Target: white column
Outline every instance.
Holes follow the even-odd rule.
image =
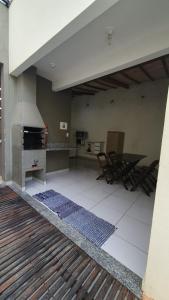
[[[169,300],[169,93],[168,95],[167,104],[164,125],[164,129],[162,141],[162,145],[160,161],[158,180],[155,202],[154,213],[153,217],[150,244],[148,257],[147,268],[144,280],[143,286],[143,290],[145,299],[164,300]]]

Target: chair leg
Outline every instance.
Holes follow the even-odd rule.
[[[150,185],[146,180],[144,183],[145,186],[147,186],[147,190],[148,188],[151,194],[153,191],[152,187]]]
[[[149,178],[149,180],[152,184],[155,188],[156,186],[156,181],[154,177],[153,176],[152,174]]]
[[[96,180],[100,180],[100,179],[104,178],[104,174],[99,175],[96,179]]]
[[[141,186],[143,189],[145,193],[149,198],[150,196],[150,191],[148,191],[146,186],[143,184],[145,183],[141,184]]]

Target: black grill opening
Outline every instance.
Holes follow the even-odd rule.
[[[39,149],[44,149],[45,147],[45,129],[43,128],[31,127],[27,127],[27,126],[23,128],[23,146],[24,150]]]

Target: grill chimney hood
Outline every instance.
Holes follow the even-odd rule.
[[[16,90],[17,102],[14,114],[14,124],[17,125],[27,126],[34,127],[45,127],[43,120],[36,104],[36,68],[32,67],[31,67],[16,79],[17,88]]]

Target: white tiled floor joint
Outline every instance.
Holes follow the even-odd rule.
[[[145,272],[147,257],[150,235],[152,216],[153,212],[154,196],[148,197],[140,191],[132,192],[126,191],[122,185],[118,184],[109,185],[102,180],[96,182],[97,172],[89,169],[82,168],[63,173],[54,174],[47,176],[47,185],[42,185],[35,181],[31,180],[26,183],[26,192],[32,195],[46,190],[53,189],[102,218],[118,227],[118,229],[105,243],[102,247],[108,253],[130,269],[138,275],[143,278]]]

